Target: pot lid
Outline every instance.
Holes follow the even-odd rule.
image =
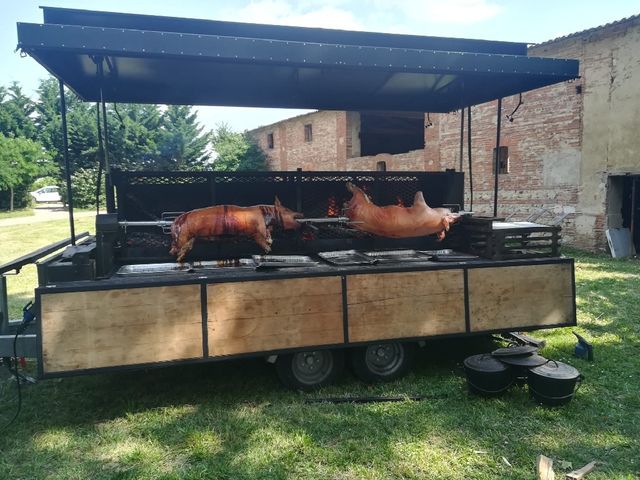
[[[552,360],[544,364],[531,369],[532,372],[543,377],[555,379],[561,379],[565,380],[574,379],[580,376],[579,371],[574,367],[570,365]]]
[[[481,372],[500,372],[505,371],[508,367],[501,362],[494,358],[490,354],[486,353],[471,356],[466,358],[463,363],[469,369]]]
[[[544,364],[548,362],[546,358],[541,356],[537,354],[532,354],[532,355],[516,357],[501,357],[500,361],[506,364],[510,365],[526,367],[537,367]]]
[[[494,350],[491,354],[496,357],[506,357],[525,356],[533,354],[538,352],[538,349],[536,347],[529,345],[520,345],[518,346],[512,346],[501,348]]]

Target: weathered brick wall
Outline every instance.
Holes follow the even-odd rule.
[[[425,171],[424,150],[415,150],[409,152],[395,155],[387,154],[379,154],[374,156],[370,156],[349,158],[346,160],[347,166],[347,170],[352,171],[359,171],[376,170],[377,163],[380,161],[385,161],[387,170],[392,171]]]
[[[565,239],[573,242],[575,235],[574,214],[576,210],[579,181],[581,110],[581,96],[576,93],[575,83],[564,83],[529,92],[523,93],[523,102],[516,114],[513,122],[506,121],[505,116],[514,110],[518,102],[518,95],[503,99],[501,135],[500,145],[508,147],[509,159],[509,173],[499,175],[498,216],[513,215],[517,218],[523,218],[543,207],[557,214],[570,213],[563,225]],[[474,199],[473,210],[479,214],[492,215],[494,192],[493,151],[496,145],[497,101],[472,107],[472,152]],[[460,161],[459,147],[460,131],[460,114],[439,114],[439,169],[450,168],[459,169]],[[469,183],[466,135],[466,124],[463,157],[463,170],[467,177],[466,202],[469,208]]]
[[[509,148],[510,173],[499,175],[498,215],[524,217],[540,208],[547,208],[557,214],[570,213],[563,223],[565,241],[587,249],[603,249],[606,244],[607,215],[619,215],[619,212],[607,212],[607,182],[609,174],[640,173],[640,64],[637,53],[640,49],[640,16],[532,47],[528,50],[531,56],[580,59],[580,79],[524,93],[523,102],[512,123],[504,118],[517,106],[518,96],[503,99],[501,145]],[[270,169],[335,170],[374,170],[378,161],[386,160],[388,170],[416,170],[441,171],[447,168],[459,169],[460,118],[458,114],[431,114],[432,128],[425,128],[425,149],[397,155],[385,154],[359,158],[359,114],[355,112],[317,112],[256,130],[261,145],[266,145],[266,131],[273,131],[277,147],[270,152]],[[472,146],[474,193],[473,211],[484,214],[493,214],[493,150],[496,144],[496,101],[472,108]],[[314,139],[313,144],[304,144],[304,123],[314,123]],[[467,175],[467,208],[469,205],[466,129],[462,167]]]
[[[640,174],[640,101],[640,62],[637,55],[640,50],[640,15],[628,19],[539,46],[532,49],[532,54],[557,56],[558,52],[580,59],[583,93],[580,176],[577,207],[579,214],[576,219],[576,244],[589,248],[601,249],[606,247],[605,228],[618,225],[621,210],[608,209],[607,196],[612,193],[607,190],[609,174]],[[620,202],[612,202],[611,207]]]
[[[272,170],[295,170],[299,168],[306,170],[346,170],[346,144],[347,140],[346,111],[319,111],[289,119],[253,130],[250,133],[268,156],[268,168]],[[305,141],[304,128],[306,124],[312,124],[312,142]],[[274,149],[268,149],[267,136],[270,132],[274,134]]]

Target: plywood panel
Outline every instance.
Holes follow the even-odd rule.
[[[410,272],[367,275],[352,275],[347,278],[347,299],[349,323],[349,341],[367,341],[371,340],[427,336],[465,332],[464,287],[463,274],[462,270],[441,270],[437,271]]]
[[[468,279],[471,331],[478,331],[520,327],[552,325],[572,322],[574,317],[574,306],[572,286],[572,264],[561,264],[537,265],[470,269]]]
[[[202,357],[202,322],[200,288],[199,284],[176,286],[46,294],[41,295],[42,323],[43,364],[45,373],[167,361]]]
[[[209,355],[216,356],[236,354],[317,345],[342,343],[343,339],[342,289],[340,277],[324,277],[320,278],[306,278],[215,284],[208,286],[208,327]]]

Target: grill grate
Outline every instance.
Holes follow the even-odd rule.
[[[115,171],[111,177],[116,190],[119,220],[138,221],[166,219],[169,212],[176,213],[218,204],[233,204],[243,206],[262,204],[273,204],[276,195],[284,205],[310,218],[343,216],[343,205],[352,197],[345,184],[350,181],[363,189],[376,204],[411,206],[415,192],[422,191],[429,205],[463,204],[463,174],[454,172],[236,172],[129,172]],[[289,232],[274,232],[274,248],[287,249],[287,253],[358,248],[431,248],[423,243],[425,239],[405,241],[375,238],[344,226],[328,225],[317,225],[315,230],[305,230],[304,242]],[[125,245],[143,246],[146,238],[150,245],[159,246],[155,255],[166,255],[159,248],[170,240],[160,229],[152,230],[127,226]],[[221,256],[260,253],[253,241],[245,239],[222,239],[206,250]],[[194,255],[200,256],[204,250],[195,248]]]

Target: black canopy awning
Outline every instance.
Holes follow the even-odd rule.
[[[30,55],[87,101],[99,101],[101,85],[105,102],[117,102],[274,107],[345,110],[376,110],[446,112],[578,77],[578,62],[574,60],[528,57],[526,44],[518,43],[277,26],[88,11],[44,7],[44,24],[18,23],[18,47]],[[104,78],[100,80],[96,61],[104,65]]]

